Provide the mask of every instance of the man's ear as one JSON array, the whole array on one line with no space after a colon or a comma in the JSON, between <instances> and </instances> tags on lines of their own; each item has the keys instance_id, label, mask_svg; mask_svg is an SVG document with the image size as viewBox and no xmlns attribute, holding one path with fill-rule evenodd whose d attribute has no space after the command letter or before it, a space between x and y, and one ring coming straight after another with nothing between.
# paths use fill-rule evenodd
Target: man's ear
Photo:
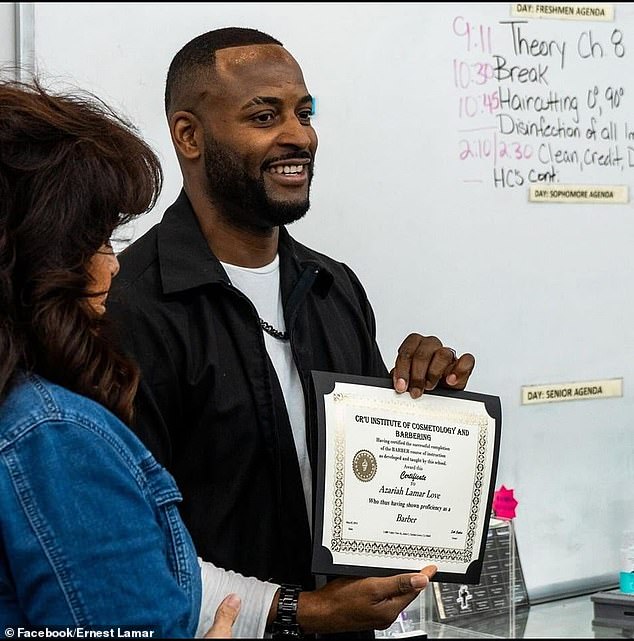
<instances>
[{"instance_id":1,"label":"man's ear","mask_svg":"<svg viewBox=\"0 0 634 641\"><path fill-rule=\"evenodd\" d=\"M179 155L188 160L197 160L202 155L203 132L201 124L198 119L192 112L186 111L176 111L170 116L169 121L171 135L173 143Z\"/></svg>"}]
</instances>

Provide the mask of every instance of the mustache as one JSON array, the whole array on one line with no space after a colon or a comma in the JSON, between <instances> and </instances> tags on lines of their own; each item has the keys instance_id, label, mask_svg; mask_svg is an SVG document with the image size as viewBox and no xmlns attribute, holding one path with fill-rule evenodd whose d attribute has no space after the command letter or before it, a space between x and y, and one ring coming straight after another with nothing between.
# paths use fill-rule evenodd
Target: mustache
<instances>
[{"instance_id":1,"label":"mustache","mask_svg":"<svg viewBox=\"0 0 634 641\"><path fill-rule=\"evenodd\" d=\"M269 159L262 165L262 169L264 170L274 163L281 162L288 160L301 160L305 159L310 161L311 165L313 161L312 153L305 151L295 151Z\"/></svg>"}]
</instances>

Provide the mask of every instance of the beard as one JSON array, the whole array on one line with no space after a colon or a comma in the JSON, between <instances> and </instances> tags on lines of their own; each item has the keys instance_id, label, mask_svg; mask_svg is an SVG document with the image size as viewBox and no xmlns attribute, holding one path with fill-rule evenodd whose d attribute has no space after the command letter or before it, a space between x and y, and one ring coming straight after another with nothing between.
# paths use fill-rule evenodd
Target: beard
<instances>
[{"instance_id":1,"label":"beard","mask_svg":"<svg viewBox=\"0 0 634 641\"><path fill-rule=\"evenodd\" d=\"M268 232L275 227L292 223L302 218L310 207L309 192L313 174L312 162L305 167L308 174L308 187L306 198L300 201L288 201L272 200L267 194L263 175L256 179L247 174L235 153L215 140L212 136L206 134L204 159L207 182L205 186L207 196L218 208L220 215L229 223L236 227L258 233ZM310 159L311 155L304 150L287 155L289 159L306 158ZM286 159L283 155L268 162L273 162Z\"/></svg>"}]
</instances>

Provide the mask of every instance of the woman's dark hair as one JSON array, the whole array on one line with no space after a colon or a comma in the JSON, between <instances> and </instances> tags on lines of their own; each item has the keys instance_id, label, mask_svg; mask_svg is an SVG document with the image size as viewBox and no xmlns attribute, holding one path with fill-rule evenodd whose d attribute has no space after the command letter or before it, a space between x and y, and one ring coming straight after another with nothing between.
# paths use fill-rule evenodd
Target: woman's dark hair
<instances>
[{"instance_id":1,"label":"woman's dark hair","mask_svg":"<svg viewBox=\"0 0 634 641\"><path fill-rule=\"evenodd\" d=\"M59 94L45 90L37 80L27 84L13 81L0 81L0 399L5 396L19 372L34 372L102 404L129 423L138 380L138 370L131 361L118 352L108 335L106 320L96 314L86 302L91 279L86 266L100 247L108 241L115 228L152 208L162 187L162 170L156 155L131 127L100 100L88 93Z\"/></svg>"}]
</instances>

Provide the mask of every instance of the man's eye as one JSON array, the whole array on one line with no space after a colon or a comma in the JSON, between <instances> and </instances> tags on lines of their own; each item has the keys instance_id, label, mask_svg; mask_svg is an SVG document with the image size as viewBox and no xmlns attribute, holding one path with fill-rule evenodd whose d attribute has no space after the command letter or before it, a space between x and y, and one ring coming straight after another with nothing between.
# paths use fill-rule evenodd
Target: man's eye
<instances>
[{"instance_id":1,"label":"man's eye","mask_svg":"<svg viewBox=\"0 0 634 641\"><path fill-rule=\"evenodd\" d=\"M254 120L258 123L265 124L270 122L274 119L275 115L271 112L264 112L266 113L261 113L254 116L253 120Z\"/></svg>"},{"instance_id":2,"label":"man's eye","mask_svg":"<svg viewBox=\"0 0 634 641\"><path fill-rule=\"evenodd\" d=\"M302 122L310 122L310 121L312 114L312 110L308 109L307 110L303 110L299 113L299 117Z\"/></svg>"}]
</instances>

